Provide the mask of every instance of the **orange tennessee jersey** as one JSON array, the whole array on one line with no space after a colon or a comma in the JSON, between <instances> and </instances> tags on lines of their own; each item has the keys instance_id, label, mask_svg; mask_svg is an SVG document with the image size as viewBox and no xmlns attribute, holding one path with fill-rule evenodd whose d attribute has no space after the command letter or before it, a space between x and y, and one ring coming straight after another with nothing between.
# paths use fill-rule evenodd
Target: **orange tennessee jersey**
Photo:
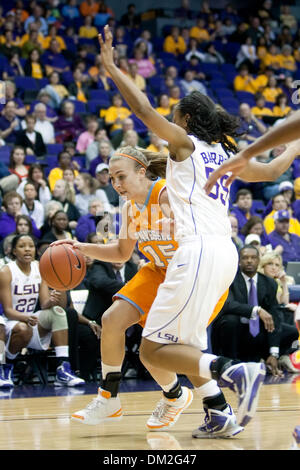
<instances>
[{"instance_id":1,"label":"orange tennessee jersey","mask_svg":"<svg viewBox=\"0 0 300 470\"><path fill-rule=\"evenodd\" d=\"M159 198L162 191L166 187L166 182L163 178L153 182L144 205L141 209L132 199L128 217L129 215L128 233L138 241L138 247L141 252L147 259L158 267L163 268L167 268L168 264L172 257L178 246L177 242L173 239L172 235L163 234L160 229L160 221L165 217L159 205Z\"/></svg>"}]
</instances>

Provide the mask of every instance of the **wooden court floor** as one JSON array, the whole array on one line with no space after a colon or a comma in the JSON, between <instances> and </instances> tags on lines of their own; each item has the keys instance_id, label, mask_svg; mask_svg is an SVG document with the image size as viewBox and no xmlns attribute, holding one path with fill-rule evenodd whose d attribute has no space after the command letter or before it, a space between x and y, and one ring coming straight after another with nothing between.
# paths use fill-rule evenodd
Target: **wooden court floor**
<instances>
[{"instance_id":1,"label":"wooden court floor","mask_svg":"<svg viewBox=\"0 0 300 470\"><path fill-rule=\"evenodd\" d=\"M290 383L281 384L275 383L262 386L257 412L254 418L242 433L231 439L192 439L191 432L204 418L200 399L196 398L169 433L148 433L145 423L160 396L160 392L141 392L125 393L121 395L124 413L123 419L117 423L94 426L81 425L70 421L70 414L84 407L95 395L30 398L20 398L0 400L0 450L139 450L244 450L289 450L292 443L292 432L295 426L300 424L300 375L291 378ZM236 398L233 392L224 390L227 399L236 411Z\"/></svg>"}]
</instances>

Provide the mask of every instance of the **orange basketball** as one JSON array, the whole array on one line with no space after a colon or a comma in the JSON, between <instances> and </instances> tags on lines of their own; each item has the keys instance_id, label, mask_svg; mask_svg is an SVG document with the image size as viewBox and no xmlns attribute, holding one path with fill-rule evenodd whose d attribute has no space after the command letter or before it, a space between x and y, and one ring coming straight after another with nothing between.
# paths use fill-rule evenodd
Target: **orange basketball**
<instances>
[{"instance_id":1,"label":"orange basketball","mask_svg":"<svg viewBox=\"0 0 300 470\"><path fill-rule=\"evenodd\" d=\"M75 288L83 279L86 273L86 263L83 254L78 250L74 248L69 244L62 244L48 247L40 259L40 270L41 276L51 288L61 291L66 291Z\"/></svg>"}]
</instances>

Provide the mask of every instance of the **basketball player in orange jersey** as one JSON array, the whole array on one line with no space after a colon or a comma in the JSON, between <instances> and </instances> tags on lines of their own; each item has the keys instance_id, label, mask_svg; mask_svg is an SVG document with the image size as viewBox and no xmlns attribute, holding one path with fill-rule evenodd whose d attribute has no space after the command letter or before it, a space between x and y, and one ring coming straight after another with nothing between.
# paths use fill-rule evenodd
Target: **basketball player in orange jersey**
<instances>
[{"instance_id":1,"label":"basketball player in orange jersey","mask_svg":"<svg viewBox=\"0 0 300 470\"><path fill-rule=\"evenodd\" d=\"M117 243L104 246L92 245L69 241L88 256L111 262L123 262L131 257L137 238L139 242L139 248L150 261L114 297L115 301L102 318L101 354L103 378L98 397L83 410L74 413L72 419L85 424L98 424L105 420L113 421L121 417L121 404L117 395L121 376L121 370L125 349L125 332L128 327L139 322L143 327L148 312L156 295L159 286L165 278L166 267L178 244L168 235L160 234L158 222L165 216L171 216L164 179L152 180L158 176L164 176L165 172L166 157L143 150L127 147L118 150L111 158L109 169L113 186L118 193L129 200L123 207L122 222L120 237ZM177 375L154 369L144 364L163 389L163 397L148 422L149 428L153 430L167 429L173 425L185 407L186 397L191 393L177 382ZM191 378L199 395L203 398L205 410L210 417L217 417L223 421L222 429L212 430L208 423L203 428L203 437L229 437L243 429L236 424L235 417L215 381L199 380ZM225 295L217 305L211 320L221 309L226 297ZM276 164L279 168L281 161L277 160ZM273 164L274 177L276 168Z\"/></svg>"},{"instance_id":2,"label":"basketball player in orange jersey","mask_svg":"<svg viewBox=\"0 0 300 470\"><path fill-rule=\"evenodd\" d=\"M66 313L60 306L60 294L54 291L50 293L47 284L41 279L39 264L35 259L36 250L33 236L23 234L15 237L12 241L12 253L14 260L5 265L0 271L0 295L5 318L6 348L6 355L9 359L13 359L20 353L23 348L31 348L37 350L47 350L52 338L58 365L56 371L55 385L72 387L84 385L85 381L74 374L71 370L69 360L68 335L68 327ZM36 311L36 306L39 299L42 310Z\"/></svg>"}]
</instances>

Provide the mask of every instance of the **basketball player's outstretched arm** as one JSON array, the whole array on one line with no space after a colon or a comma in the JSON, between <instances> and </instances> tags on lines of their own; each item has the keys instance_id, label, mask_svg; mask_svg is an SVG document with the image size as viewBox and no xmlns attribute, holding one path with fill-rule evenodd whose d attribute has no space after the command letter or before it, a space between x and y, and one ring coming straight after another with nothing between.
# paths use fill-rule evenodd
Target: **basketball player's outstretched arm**
<instances>
[{"instance_id":1,"label":"basketball player's outstretched arm","mask_svg":"<svg viewBox=\"0 0 300 470\"><path fill-rule=\"evenodd\" d=\"M290 117L281 125L270 130L246 148L233 157L228 160L210 175L204 188L207 194L209 193L214 185L220 177L229 172L233 173L227 181L228 185L238 176L241 176L241 172L245 170L251 158L257 156L270 149L272 149L280 145L291 142L299 138L300 120L300 111L297 111L294 115Z\"/></svg>"},{"instance_id":2,"label":"basketball player's outstretched arm","mask_svg":"<svg viewBox=\"0 0 300 470\"><path fill-rule=\"evenodd\" d=\"M108 26L104 27L104 37L99 33L99 39L101 58L102 63L106 70L110 75L115 84L135 115L153 132L161 138L167 141L170 145L170 151L176 155L176 160L183 160L187 158L194 149L193 143L188 137L186 131L182 128L173 123L169 122L166 118L160 115L151 105L146 95L123 73L119 69L114 63L113 59L112 34Z\"/></svg>"}]
</instances>

